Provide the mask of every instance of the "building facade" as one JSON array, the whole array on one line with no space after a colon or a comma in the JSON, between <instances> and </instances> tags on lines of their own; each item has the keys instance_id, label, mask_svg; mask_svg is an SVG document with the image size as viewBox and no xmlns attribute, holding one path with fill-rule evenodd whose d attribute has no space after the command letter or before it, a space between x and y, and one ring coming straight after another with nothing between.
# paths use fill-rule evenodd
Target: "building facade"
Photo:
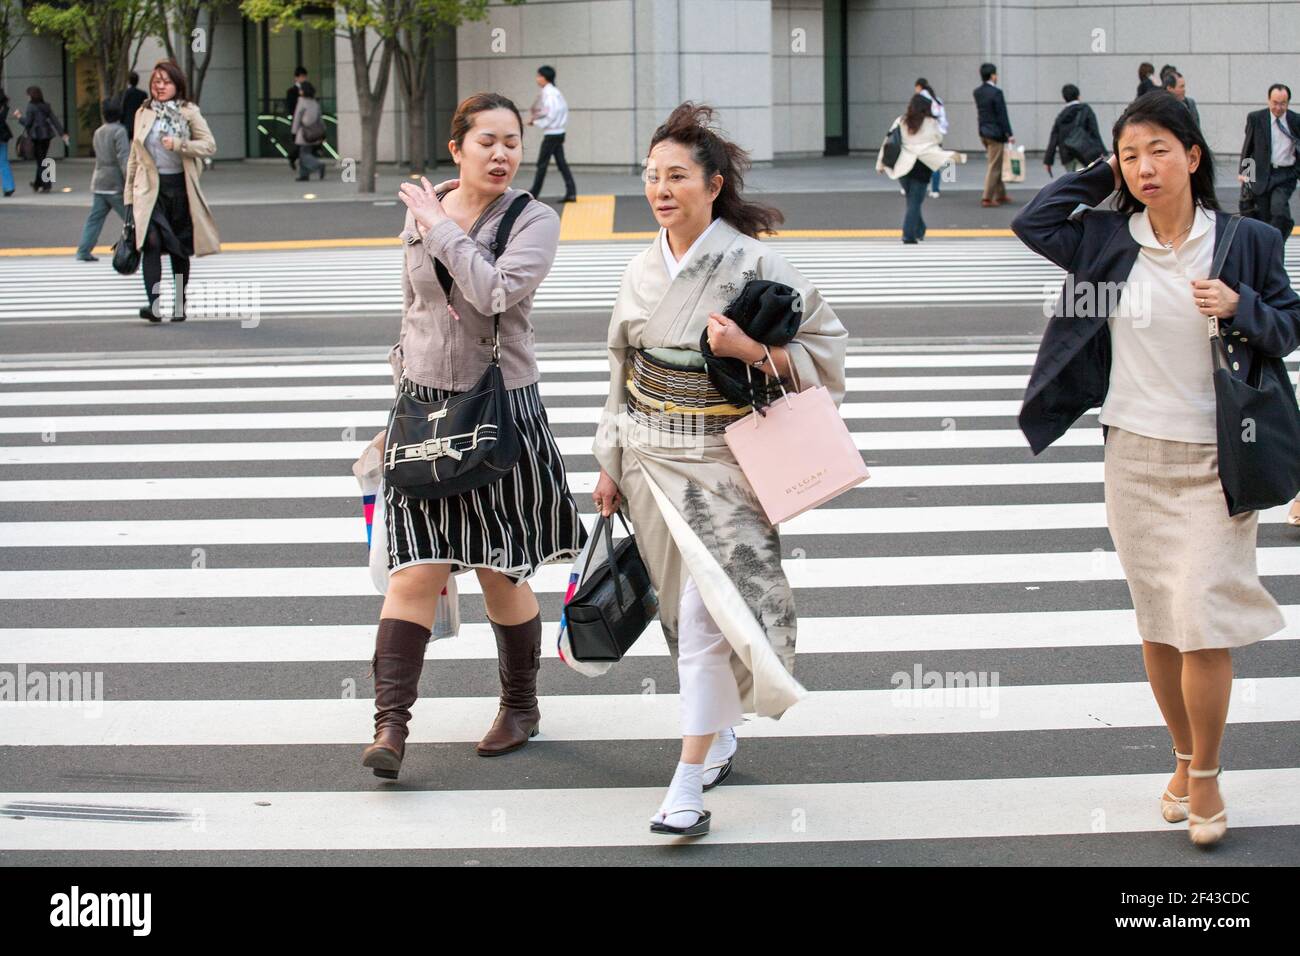
<instances>
[{"instance_id":1,"label":"building facade","mask_svg":"<svg viewBox=\"0 0 1300 956\"><path fill-rule=\"evenodd\" d=\"M551 64L571 107L565 150L572 162L586 166L637 167L656 126L677 103L690 98L719 107L721 124L761 162L786 157L875 151L892 119L901 112L918 77L926 77L945 102L950 122L946 146L967 151L980 149L972 95L981 61L995 61L1017 139L1031 151L1044 147L1066 83L1075 83L1107 129L1136 92L1138 63L1174 64L1185 76L1211 148L1226 155L1240 150L1245 113L1263 107L1269 84L1300 79L1300 2L1175 1L1119 3L1084 0L528 0L522 5L491 4L486 21L464 25L440 40L426 83L430 155L445 159L449 118L458 99L486 88L506 94L525 110L536 95L536 67ZM289 138L282 100L298 64L307 66L333 124L329 147L344 156L358 153L360 137L348 43L322 30L281 31L243 19L235 4L225 4L213 32L213 61L203 88L202 105L219 143L219 159L281 156ZM93 63L70 61L57 41L29 36L6 61L2 83L16 106L28 84L40 85L74 130L74 150L86 154L96 119ZM405 160L406 117L394 76L385 103L379 143L380 161ZM149 40L136 60L143 84L163 44Z\"/></svg>"}]
</instances>

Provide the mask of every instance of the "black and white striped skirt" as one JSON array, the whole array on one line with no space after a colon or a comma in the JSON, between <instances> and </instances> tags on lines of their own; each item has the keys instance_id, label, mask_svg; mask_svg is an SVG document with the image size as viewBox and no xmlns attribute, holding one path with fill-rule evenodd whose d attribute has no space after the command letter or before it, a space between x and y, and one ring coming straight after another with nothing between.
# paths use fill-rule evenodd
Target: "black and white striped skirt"
<instances>
[{"instance_id":1,"label":"black and white striped skirt","mask_svg":"<svg viewBox=\"0 0 1300 956\"><path fill-rule=\"evenodd\" d=\"M411 498L388 486L385 496L390 571L421 563L450 563L454 570L473 567L499 571L521 584L545 564L577 556L588 537L568 485L563 459L551 433L536 383L507 391L513 418L521 436L522 456L511 473L497 481L462 494L440 499ZM419 385L403 379L401 387L423 401L441 401L455 393L446 390Z\"/></svg>"}]
</instances>

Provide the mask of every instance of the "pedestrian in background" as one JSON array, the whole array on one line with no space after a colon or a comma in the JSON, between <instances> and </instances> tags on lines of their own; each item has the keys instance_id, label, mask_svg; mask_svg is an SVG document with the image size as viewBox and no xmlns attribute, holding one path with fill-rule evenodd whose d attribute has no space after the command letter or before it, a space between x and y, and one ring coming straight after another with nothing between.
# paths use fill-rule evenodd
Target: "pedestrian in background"
<instances>
[{"instance_id":1,"label":"pedestrian in background","mask_svg":"<svg viewBox=\"0 0 1300 956\"><path fill-rule=\"evenodd\" d=\"M298 153L299 172L296 181L307 181L313 172L319 172L319 178L323 180L326 166L316 153L317 144L324 141L325 131L322 116L322 110L313 84L305 80L300 85L300 95L296 103L291 126L291 130Z\"/></svg>"},{"instance_id":2,"label":"pedestrian in background","mask_svg":"<svg viewBox=\"0 0 1300 956\"><path fill-rule=\"evenodd\" d=\"M121 106L122 123L130 139L133 135L135 115L140 106L148 100L148 95L139 88L139 74L133 70L128 75L128 86L119 94Z\"/></svg>"},{"instance_id":3,"label":"pedestrian in background","mask_svg":"<svg viewBox=\"0 0 1300 956\"><path fill-rule=\"evenodd\" d=\"M428 403L471 389L485 371L493 351L494 313L500 313L500 368L523 451L512 471L496 481L451 497L428 499L406 496L389 485L385 496L389 579L375 641L375 741L363 753L362 763L380 777L395 778L403 762L409 722L441 592L451 573L475 569L496 645L501 695L497 717L475 749L484 758L504 754L524 746L539 730L538 681L542 624L538 602L528 582L542 565L578 555L587 538L540 395L534 330L530 320L533 296L553 264L561 225L557 212L510 185L522 159L523 122L514 103L500 94L478 93L460 102L452 118L450 150L459 178L437 185L403 183L399 195L408 208L404 232L403 312L400 339L389 355L398 388ZM502 249L488 253L507 212L521 197L526 199Z\"/></svg>"},{"instance_id":4,"label":"pedestrian in background","mask_svg":"<svg viewBox=\"0 0 1300 956\"><path fill-rule=\"evenodd\" d=\"M1015 142L1007 112L1004 93L997 85L998 76L996 65L986 62L980 66L981 85L975 89L973 94L977 108L979 134L986 151L988 164L981 202L982 207L990 207L1010 202L1002 177L1003 152L1006 144Z\"/></svg>"},{"instance_id":5,"label":"pedestrian in background","mask_svg":"<svg viewBox=\"0 0 1300 956\"><path fill-rule=\"evenodd\" d=\"M124 195L126 171L129 162L130 138L121 122L121 108L116 98L101 102L102 123L93 134L93 146L95 161L91 184L92 196L92 208L84 226L76 257L80 261L98 261L92 252L100 236L103 224L111 208L125 222L127 218L124 203Z\"/></svg>"},{"instance_id":6,"label":"pedestrian in background","mask_svg":"<svg viewBox=\"0 0 1300 956\"><path fill-rule=\"evenodd\" d=\"M141 263L148 304L140 309L141 318L160 323L161 256L167 252L172 267L174 284L173 322L185 320L184 295L192 257L220 252L219 236L199 184L205 158L216 154L216 143L197 105L188 101L186 76L174 62L165 59L156 64L149 81L151 100L136 112L136 125L127 168L125 198L135 225L137 246L143 251Z\"/></svg>"},{"instance_id":7,"label":"pedestrian in background","mask_svg":"<svg viewBox=\"0 0 1300 956\"><path fill-rule=\"evenodd\" d=\"M69 136L56 116L51 106L45 101L41 88L37 86L29 86L26 90L29 100L23 112L14 111L14 117L19 120L32 144L35 173L31 185L34 191L47 193L51 190L53 177L43 178L44 166L51 140L57 136L66 144L69 140Z\"/></svg>"},{"instance_id":8,"label":"pedestrian in background","mask_svg":"<svg viewBox=\"0 0 1300 956\"><path fill-rule=\"evenodd\" d=\"M536 126L545 130L539 152L534 180L529 193L539 199L551 157L554 156L557 165L565 184L565 193L560 201L564 203L576 201L576 186L564 154L565 130L568 118L567 102L555 83L556 72L551 66L543 65L537 70L536 81L541 90L531 106L528 124Z\"/></svg>"},{"instance_id":9,"label":"pedestrian in background","mask_svg":"<svg viewBox=\"0 0 1300 956\"><path fill-rule=\"evenodd\" d=\"M12 137L12 133L8 125L9 107L9 100L2 87L0 87L0 186L5 197L12 196L16 188L8 153L8 144Z\"/></svg>"},{"instance_id":10,"label":"pedestrian in background","mask_svg":"<svg viewBox=\"0 0 1300 956\"><path fill-rule=\"evenodd\" d=\"M947 134L949 127L944 104L926 78L922 77L917 80L915 86L915 92L925 95L931 102L931 113L936 120L941 138ZM938 198L941 194L941 169L934 169L931 175L929 187L929 194L931 198Z\"/></svg>"},{"instance_id":11,"label":"pedestrian in background","mask_svg":"<svg viewBox=\"0 0 1300 956\"><path fill-rule=\"evenodd\" d=\"M1100 134L1096 115L1089 105L1080 101L1080 90L1073 84L1066 84L1062 89L1062 95L1067 105L1058 114L1054 121L1044 157L1044 164L1048 175L1052 176L1052 166L1058 150L1063 164L1068 171L1074 171L1105 154L1106 150Z\"/></svg>"},{"instance_id":12,"label":"pedestrian in background","mask_svg":"<svg viewBox=\"0 0 1300 956\"><path fill-rule=\"evenodd\" d=\"M876 162L877 171L903 183L907 199L902 231L903 244L915 244L924 239L926 226L920 212L932 174L950 162L964 163L967 158L965 154L942 149L938 123L931 111L932 101L921 93L915 93L909 102L905 114L896 118L890 129L901 127L902 150L892 169L884 164L884 146L882 146Z\"/></svg>"},{"instance_id":13,"label":"pedestrian in background","mask_svg":"<svg viewBox=\"0 0 1300 956\"><path fill-rule=\"evenodd\" d=\"M1248 186L1254 198L1253 217L1270 224L1279 230L1285 243L1290 237L1294 228L1294 219L1291 210L1291 199L1297 184L1297 145L1300 141L1300 114L1290 110L1290 89L1285 84L1276 83L1268 88L1268 106L1248 114L1239 168L1250 172L1238 174L1238 182Z\"/></svg>"},{"instance_id":14,"label":"pedestrian in background","mask_svg":"<svg viewBox=\"0 0 1300 956\"><path fill-rule=\"evenodd\" d=\"M296 114L297 105L302 91L302 85L308 80L308 72L304 66L299 65L294 72L293 83L287 90L284 98L286 114L290 119L292 126L292 119ZM301 148L295 138L288 147L287 156L290 167L296 170Z\"/></svg>"},{"instance_id":15,"label":"pedestrian in background","mask_svg":"<svg viewBox=\"0 0 1300 956\"><path fill-rule=\"evenodd\" d=\"M1176 770L1159 802L1162 815L1169 822L1189 821L1189 838L1199 846L1218 842L1226 831L1226 809L1216 781L1232 683L1231 649L1255 643L1285 626L1278 604L1260 582L1257 567L1258 511L1230 516L1219 474L1214 366L1207 341L1206 317L1217 316L1239 381L1249 376L1253 356L1288 356L1300 343L1300 299L1290 286L1276 230L1243 218L1217 279L1208 281L1215 246L1230 217L1219 212L1211 151L1187 110L1172 97L1152 92L1129 104L1112 129L1114 155L1047 185L1015 219L1011 228L1030 248L1069 272L1067 284L1124 288L1110 315L1063 310L1049 320L1018 419L1035 455L1054 442L1080 417L1099 404L1104 436L1104 484L1107 524L1130 589L1149 683L1173 742ZM1115 211L1094 208L1119 189Z\"/></svg>"},{"instance_id":16,"label":"pedestrian in background","mask_svg":"<svg viewBox=\"0 0 1300 956\"><path fill-rule=\"evenodd\" d=\"M1149 62L1144 62L1139 65L1138 72L1139 82L1137 88L1136 98L1159 88L1151 78L1155 71L1154 65Z\"/></svg>"},{"instance_id":17,"label":"pedestrian in background","mask_svg":"<svg viewBox=\"0 0 1300 956\"><path fill-rule=\"evenodd\" d=\"M1189 112L1198 128L1200 127L1199 113L1194 99L1186 95L1186 81L1184 76L1172 67L1168 67L1162 75L1162 82L1163 88L1181 102Z\"/></svg>"}]
</instances>

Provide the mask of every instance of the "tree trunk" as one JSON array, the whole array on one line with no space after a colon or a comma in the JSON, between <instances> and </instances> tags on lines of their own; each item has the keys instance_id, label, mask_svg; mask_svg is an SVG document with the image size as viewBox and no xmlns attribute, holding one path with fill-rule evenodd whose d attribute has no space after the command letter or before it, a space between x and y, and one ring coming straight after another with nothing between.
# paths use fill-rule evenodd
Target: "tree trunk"
<instances>
[{"instance_id":1,"label":"tree trunk","mask_svg":"<svg viewBox=\"0 0 1300 956\"><path fill-rule=\"evenodd\" d=\"M354 80L357 94L361 129L361 154L357 168L357 188L360 193L375 193L377 186L377 143L392 62L393 50L391 41L381 38L382 51L379 61L378 74L372 87L366 44L367 31L362 29L349 29L349 42L352 54Z\"/></svg>"},{"instance_id":2,"label":"tree trunk","mask_svg":"<svg viewBox=\"0 0 1300 956\"><path fill-rule=\"evenodd\" d=\"M408 130L409 142L408 147L411 172L421 174L425 172L428 160L426 147L427 139L427 127L425 113L427 99L424 84L416 82L408 97L407 108L409 125Z\"/></svg>"}]
</instances>

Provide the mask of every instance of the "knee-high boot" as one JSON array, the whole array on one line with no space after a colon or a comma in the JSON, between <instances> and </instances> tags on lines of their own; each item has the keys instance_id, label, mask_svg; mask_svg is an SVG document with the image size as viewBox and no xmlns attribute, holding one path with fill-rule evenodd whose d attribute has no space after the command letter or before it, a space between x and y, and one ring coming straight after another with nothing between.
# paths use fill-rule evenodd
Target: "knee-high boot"
<instances>
[{"instance_id":1,"label":"knee-high boot","mask_svg":"<svg viewBox=\"0 0 1300 956\"><path fill-rule=\"evenodd\" d=\"M425 650L431 634L430 629L415 623L397 619L385 618L380 621L376 639L376 648L372 663L375 681L375 699L376 709L374 742L363 752L363 766L372 768L375 776L396 780L404 755L404 745L411 715L410 708L418 698L418 688Z\"/></svg>"},{"instance_id":2,"label":"knee-high boot","mask_svg":"<svg viewBox=\"0 0 1300 956\"><path fill-rule=\"evenodd\" d=\"M501 689L500 707L493 725L477 746L477 752L483 756L496 756L518 749L538 733L540 715L536 693L537 675L540 668L541 640L541 613L530 620L516 625L502 625L490 622L496 638Z\"/></svg>"}]
</instances>

